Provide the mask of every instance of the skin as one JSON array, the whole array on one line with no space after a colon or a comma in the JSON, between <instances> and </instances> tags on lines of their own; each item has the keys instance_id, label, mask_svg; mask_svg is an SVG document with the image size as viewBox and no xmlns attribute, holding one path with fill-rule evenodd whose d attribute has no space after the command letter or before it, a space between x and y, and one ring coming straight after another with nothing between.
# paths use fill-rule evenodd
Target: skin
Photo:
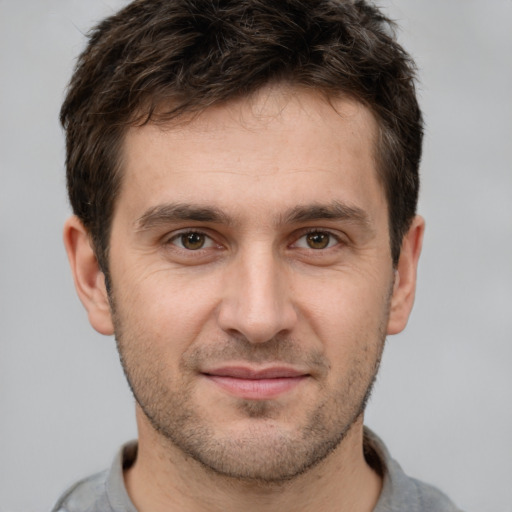
<instances>
[{"instance_id":1,"label":"skin","mask_svg":"<svg viewBox=\"0 0 512 512\"><path fill-rule=\"evenodd\" d=\"M112 225L109 261L112 286L110 301L87 232L74 216L66 223L64 237L78 292L94 328L105 335L115 333L123 365L137 402L139 449L136 464L124 474L128 492L139 511L180 510L194 511L267 510L331 510L372 511L381 489L381 479L367 464L362 453L364 405L379 365L386 335L402 331L413 305L417 266L424 227L423 219L416 217L404 239L399 264L393 269L390 250L387 204L373 161L376 122L366 107L343 98L330 103L310 92L276 85L248 98L211 108L184 123L162 127L151 124L129 130L124 144L124 177Z\"/></svg>"}]
</instances>

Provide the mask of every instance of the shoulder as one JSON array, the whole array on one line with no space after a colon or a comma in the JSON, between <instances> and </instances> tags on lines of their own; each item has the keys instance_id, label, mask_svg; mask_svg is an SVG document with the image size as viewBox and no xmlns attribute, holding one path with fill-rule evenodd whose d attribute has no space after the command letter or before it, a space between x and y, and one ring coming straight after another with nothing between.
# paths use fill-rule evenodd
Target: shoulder
<instances>
[{"instance_id":1,"label":"shoulder","mask_svg":"<svg viewBox=\"0 0 512 512\"><path fill-rule=\"evenodd\" d=\"M416 489L421 510L437 512L461 512L459 508L455 506L449 498L437 488L430 485L411 478L411 482L416 488Z\"/></svg>"},{"instance_id":2,"label":"shoulder","mask_svg":"<svg viewBox=\"0 0 512 512\"><path fill-rule=\"evenodd\" d=\"M390 510L408 510L412 512L462 512L443 492L436 487L406 475L396 461L391 460L388 471L393 490L393 495L392 500L394 508Z\"/></svg>"},{"instance_id":3,"label":"shoulder","mask_svg":"<svg viewBox=\"0 0 512 512\"><path fill-rule=\"evenodd\" d=\"M137 442L130 442L123 446L118 452L114 459L110 469L81 480L69 488L60 498L51 512L137 512L129 497L124 484L123 470L131 466L137 457Z\"/></svg>"},{"instance_id":4,"label":"shoulder","mask_svg":"<svg viewBox=\"0 0 512 512\"><path fill-rule=\"evenodd\" d=\"M59 499L51 512L94 512L98 511L106 512L111 510L108 501L106 487L108 472L104 471L79 481L69 488Z\"/></svg>"},{"instance_id":5,"label":"shoulder","mask_svg":"<svg viewBox=\"0 0 512 512\"><path fill-rule=\"evenodd\" d=\"M382 440L366 427L365 432L365 455L369 464L383 476L383 486L380 498L374 512L399 512L405 510L409 512L461 512L445 494L435 487L408 476L404 472L400 466L390 455Z\"/></svg>"}]
</instances>

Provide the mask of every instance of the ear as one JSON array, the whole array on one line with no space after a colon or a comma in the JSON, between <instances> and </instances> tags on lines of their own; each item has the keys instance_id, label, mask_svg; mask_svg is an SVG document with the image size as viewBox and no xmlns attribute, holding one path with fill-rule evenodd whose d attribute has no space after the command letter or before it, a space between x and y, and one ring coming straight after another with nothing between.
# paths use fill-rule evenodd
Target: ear
<instances>
[{"instance_id":1,"label":"ear","mask_svg":"<svg viewBox=\"0 0 512 512\"><path fill-rule=\"evenodd\" d=\"M390 315L387 330L388 335L396 334L402 331L406 327L409 316L413 306L415 294L418 262L420 256L425 226L424 218L416 216L402 242L401 252L395 274L395 279L391 302Z\"/></svg>"},{"instance_id":2,"label":"ear","mask_svg":"<svg viewBox=\"0 0 512 512\"><path fill-rule=\"evenodd\" d=\"M93 328L100 333L106 335L112 335L114 331L109 301L105 283L105 277L100 268L92 246L89 234L77 217L73 216L66 221L63 232L64 245L66 249L74 280L76 290L81 301L87 311L89 320Z\"/></svg>"}]
</instances>

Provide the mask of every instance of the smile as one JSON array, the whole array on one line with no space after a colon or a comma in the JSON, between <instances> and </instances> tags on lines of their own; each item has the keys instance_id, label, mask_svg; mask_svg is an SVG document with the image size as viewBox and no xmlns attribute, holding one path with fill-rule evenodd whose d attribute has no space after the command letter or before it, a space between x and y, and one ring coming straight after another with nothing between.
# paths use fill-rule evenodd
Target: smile
<instances>
[{"instance_id":1,"label":"smile","mask_svg":"<svg viewBox=\"0 0 512 512\"><path fill-rule=\"evenodd\" d=\"M291 391L308 378L307 374L298 371L290 368L280 367L275 367L258 370L242 367L223 367L203 373L204 376L214 384L230 394L241 398L253 400L266 400L274 398Z\"/></svg>"}]
</instances>

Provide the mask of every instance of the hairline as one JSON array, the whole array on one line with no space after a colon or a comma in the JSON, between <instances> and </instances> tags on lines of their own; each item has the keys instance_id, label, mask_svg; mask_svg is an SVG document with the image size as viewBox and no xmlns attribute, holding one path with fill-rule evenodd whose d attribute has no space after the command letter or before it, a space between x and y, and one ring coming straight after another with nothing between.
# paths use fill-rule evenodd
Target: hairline
<instances>
[{"instance_id":1,"label":"hairline","mask_svg":"<svg viewBox=\"0 0 512 512\"><path fill-rule=\"evenodd\" d=\"M338 115L342 115L335 107L334 102L343 99L354 102L368 111L374 120L376 129L372 131L372 159L374 163L376 176L384 196L387 214L389 244L394 266L398 263L393 255L395 249L393 245L395 232L391 216L390 199L386 180L385 161L386 145L383 134L388 129L384 122L372 106L350 91L342 90L335 90L294 82L288 79L274 80L255 89L246 94L235 95L222 101L213 102L204 106L196 104L180 111L176 109L165 109L164 105L169 105L170 101L163 101L155 105L149 100L139 106L125 124L118 125L118 144L111 156L115 163L113 167L115 190L106 226L102 232L101 240L93 240L94 249L105 277L109 277L109 254L111 234L115 213L124 182L125 155L127 134L130 130L150 124L163 127L172 128L191 123L199 116L211 108L226 106L241 100L250 100L266 88L285 86L288 90L305 91L312 92L324 100ZM401 240L399 241L398 256L400 251ZM159 112L168 112L167 116ZM408 226L413 221L411 217Z\"/></svg>"}]
</instances>

